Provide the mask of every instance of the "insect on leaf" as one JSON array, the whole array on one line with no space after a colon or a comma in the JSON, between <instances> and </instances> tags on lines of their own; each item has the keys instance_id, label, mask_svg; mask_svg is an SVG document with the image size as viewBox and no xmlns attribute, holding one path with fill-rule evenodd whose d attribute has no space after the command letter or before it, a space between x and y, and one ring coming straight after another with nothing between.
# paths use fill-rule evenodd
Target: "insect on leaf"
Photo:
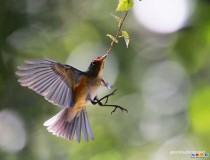
<instances>
[{"instance_id":1,"label":"insect on leaf","mask_svg":"<svg viewBox=\"0 0 210 160\"><path fill-rule=\"evenodd\" d=\"M124 38L127 48L128 48L129 42L130 44L130 39L129 35L126 31L122 31L122 35Z\"/></svg>"},{"instance_id":2,"label":"insect on leaf","mask_svg":"<svg viewBox=\"0 0 210 160\"><path fill-rule=\"evenodd\" d=\"M116 11L127 11L131 9L133 5L133 0L119 0L119 1Z\"/></svg>"},{"instance_id":3,"label":"insect on leaf","mask_svg":"<svg viewBox=\"0 0 210 160\"><path fill-rule=\"evenodd\" d=\"M118 42L117 38L116 40L115 37L111 36L113 35L107 34L106 36L113 40L115 43L119 43Z\"/></svg>"}]
</instances>

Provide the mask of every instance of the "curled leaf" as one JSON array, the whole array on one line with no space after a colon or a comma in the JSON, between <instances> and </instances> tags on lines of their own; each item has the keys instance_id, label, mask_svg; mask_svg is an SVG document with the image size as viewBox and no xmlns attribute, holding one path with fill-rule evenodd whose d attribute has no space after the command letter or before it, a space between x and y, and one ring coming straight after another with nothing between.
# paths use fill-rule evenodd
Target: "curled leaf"
<instances>
[{"instance_id":1,"label":"curled leaf","mask_svg":"<svg viewBox=\"0 0 210 160\"><path fill-rule=\"evenodd\" d=\"M122 35L124 38L127 48L128 48L129 42L130 44L130 39L129 35L126 31L122 31Z\"/></svg>"},{"instance_id":2,"label":"curled leaf","mask_svg":"<svg viewBox=\"0 0 210 160\"><path fill-rule=\"evenodd\" d=\"M131 9L133 5L133 0L119 0L119 1L116 11L127 11Z\"/></svg>"},{"instance_id":3,"label":"curled leaf","mask_svg":"<svg viewBox=\"0 0 210 160\"><path fill-rule=\"evenodd\" d=\"M113 40L115 43L119 43L118 42L117 38L116 40L115 37L111 36L113 35L107 34L106 36Z\"/></svg>"},{"instance_id":4,"label":"curled leaf","mask_svg":"<svg viewBox=\"0 0 210 160\"><path fill-rule=\"evenodd\" d=\"M118 27L122 24L123 20L117 16L113 14L111 14L114 19L118 22Z\"/></svg>"}]
</instances>

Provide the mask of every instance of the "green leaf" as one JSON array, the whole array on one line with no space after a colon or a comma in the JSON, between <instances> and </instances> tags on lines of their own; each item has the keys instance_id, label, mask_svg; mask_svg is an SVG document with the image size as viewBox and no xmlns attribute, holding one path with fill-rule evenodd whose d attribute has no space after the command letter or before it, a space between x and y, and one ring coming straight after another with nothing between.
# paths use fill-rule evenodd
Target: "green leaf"
<instances>
[{"instance_id":1,"label":"green leaf","mask_svg":"<svg viewBox=\"0 0 210 160\"><path fill-rule=\"evenodd\" d=\"M133 5L133 0L119 0L119 1L116 11L127 11L131 9Z\"/></svg>"},{"instance_id":2,"label":"green leaf","mask_svg":"<svg viewBox=\"0 0 210 160\"><path fill-rule=\"evenodd\" d=\"M129 35L126 31L122 31L122 38L123 36L127 47L127 49L130 42L130 38Z\"/></svg>"},{"instance_id":3,"label":"green leaf","mask_svg":"<svg viewBox=\"0 0 210 160\"><path fill-rule=\"evenodd\" d=\"M118 22L118 27L122 24L123 20L117 16L113 14L111 14L114 19Z\"/></svg>"},{"instance_id":4,"label":"green leaf","mask_svg":"<svg viewBox=\"0 0 210 160\"><path fill-rule=\"evenodd\" d=\"M115 37L111 36L113 35L107 34L106 36L113 40L115 43L119 43L118 42L117 38L116 40Z\"/></svg>"},{"instance_id":5,"label":"green leaf","mask_svg":"<svg viewBox=\"0 0 210 160\"><path fill-rule=\"evenodd\" d=\"M210 87L208 86L203 86L203 87L196 90L192 97L192 99L190 105L190 120L192 127L193 130L198 134L205 135L209 135L210 133L210 112L210 105L209 101L210 93Z\"/></svg>"}]
</instances>

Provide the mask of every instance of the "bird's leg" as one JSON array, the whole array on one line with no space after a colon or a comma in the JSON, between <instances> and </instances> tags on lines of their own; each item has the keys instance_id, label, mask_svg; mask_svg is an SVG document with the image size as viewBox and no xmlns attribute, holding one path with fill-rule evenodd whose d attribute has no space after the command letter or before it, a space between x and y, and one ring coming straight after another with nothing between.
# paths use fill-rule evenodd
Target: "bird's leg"
<instances>
[{"instance_id":1,"label":"bird's leg","mask_svg":"<svg viewBox=\"0 0 210 160\"><path fill-rule=\"evenodd\" d=\"M93 99L95 100L91 100L91 103L94 105L98 104L100 106L114 107L114 109L111 113L111 114L115 112L117 108L121 109L122 113L124 111L128 112L128 110L120 106L116 105L109 105L107 104L109 96L111 96L115 94L116 90L113 91L113 92L107 95L100 99L99 100L97 96ZM101 101L106 98L106 101L104 105Z\"/></svg>"},{"instance_id":2,"label":"bird's leg","mask_svg":"<svg viewBox=\"0 0 210 160\"><path fill-rule=\"evenodd\" d=\"M114 95L117 90L116 88L114 91L109 94L105 96L100 99L97 100L100 101L100 102L105 99L106 99L105 104L109 103L108 102L108 99L109 97ZM96 98L97 98L97 97L96 96Z\"/></svg>"},{"instance_id":3,"label":"bird's leg","mask_svg":"<svg viewBox=\"0 0 210 160\"><path fill-rule=\"evenodd\" d=\"M112 107L114 107L114 109L111 113L111 114L115 112L117 108L121 109L122 112L125 111L128 113L128 110L120 106L116 105L110 105L98 103L100 107L101 106Z\"/></svg>"}]
</instances>

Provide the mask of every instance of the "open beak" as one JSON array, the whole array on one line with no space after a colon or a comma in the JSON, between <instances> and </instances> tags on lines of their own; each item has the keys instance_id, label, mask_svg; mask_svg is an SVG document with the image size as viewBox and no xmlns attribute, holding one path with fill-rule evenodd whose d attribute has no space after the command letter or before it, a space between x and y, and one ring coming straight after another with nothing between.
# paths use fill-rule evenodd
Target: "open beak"
<instances>
[{"instance_id":1,"label":"open beak","mask_svg":"<svg viewBox=\"0 0 210 160\"><path fill-rule=\"evenodd\" d=\"M105 55L101 57L94 60L95 61L97 61L102 62L106 59L107 55L106 53Z\"/></svg>"}]
</instances>

